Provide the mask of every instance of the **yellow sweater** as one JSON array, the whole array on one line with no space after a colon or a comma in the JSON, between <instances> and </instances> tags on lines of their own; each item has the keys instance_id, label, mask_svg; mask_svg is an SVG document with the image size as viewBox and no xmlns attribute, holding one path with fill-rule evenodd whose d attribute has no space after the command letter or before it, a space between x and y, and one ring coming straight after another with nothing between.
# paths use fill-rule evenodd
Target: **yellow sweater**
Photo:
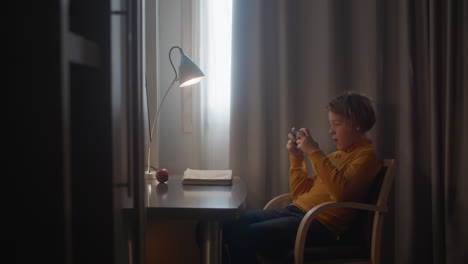
<instances>
[{"instance_id":1,"label":"yellow sweater","mask_svg":"<svg viewBox=\"0 0 468 264\"><path fill-rule=\"evenodd\" d=\"M360 202L365 199L373 180L381 168L382 163L378 158L369 139L364 139L345 151L337 151L326 156L321 150L317 150L309 154L309 159L316 174L309 177L306 168L304 159L300 160L290 156L290 164L289 177L290 189L293 199L292 204L305 211L309 210L320 203L331 201L351 201ZM343 233L350 225L355 213L353 209L337 208L325 211L317 216L317 220L333 232L337 234Z\"/></svg>"}]
</instances>

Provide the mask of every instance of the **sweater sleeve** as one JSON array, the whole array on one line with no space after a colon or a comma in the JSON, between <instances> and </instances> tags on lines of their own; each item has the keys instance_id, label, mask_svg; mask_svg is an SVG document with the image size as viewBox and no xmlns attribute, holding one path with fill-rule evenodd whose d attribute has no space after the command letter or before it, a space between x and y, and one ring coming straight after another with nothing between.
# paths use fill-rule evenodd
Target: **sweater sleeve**
<instances>
[{"instance_id":1,"label":"sweater sleeve","mask_svg":"<svg viewBox=\"0 0 468 264\"><path fill-rule=\"evenodd\" d=\"M290 191L294 200L300 195L310 190L313 185L313 180L308 177L308 172L307 172L304 159L299 160L294 158L295 157L290 156L290 164L289 175Z\"/></svg>"},{"instance_id":2,"label":"sweater sleeve","mask_svg":"<svg viewBox=\"0 0 468 264\"><path fill-rule=\"evenodd\" d=\"M336 201L346 201L360 196L359 193L367 191L374 177L377 173L381 166L381 162L378 159L373 151L363 150L356 154L348 164L342 168L336 168L320 149L309 154L309 158L315 171L326 187L332 199Z\"/></svg>"}]
</instances>

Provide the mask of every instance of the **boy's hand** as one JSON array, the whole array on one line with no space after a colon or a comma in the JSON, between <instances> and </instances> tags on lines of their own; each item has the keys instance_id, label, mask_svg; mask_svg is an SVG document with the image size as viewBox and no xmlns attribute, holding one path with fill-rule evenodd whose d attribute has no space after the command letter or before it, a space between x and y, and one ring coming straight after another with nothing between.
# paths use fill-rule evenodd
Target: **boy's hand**
<instances>
[{"instance_id":1,"label":"boy's hand","mask_svg":"<svg viewBox=\"0 0 468 264\"><path fill-rule=\"evenodd\" d=\"M318 143L314 140L310 134L309 130L306 128L302 128L298 131L300 131L303 133L298 133L296 137L296 139L297 149L302 150L304 153L309 154L314 151L318 149L319 149L319 147Z\"/></svg>"},{"instance_id":2,"label":"boy's hand","mask_svg":"<svg viewBox=\"0 0 468 264\"><path fill-rule=\"evenodd\" d=\"M304 152L301 150L297 148L297 145L295 141L298 139L294 137L292 133L288 133L288 137L289 139L287 143L287 149L290 155L294 157L296 159L304 159ZM294 127L290 130L292 131L296 131ZM301 134L303 133L299 133L297 134Z\"/></svg>"}]
</instances>

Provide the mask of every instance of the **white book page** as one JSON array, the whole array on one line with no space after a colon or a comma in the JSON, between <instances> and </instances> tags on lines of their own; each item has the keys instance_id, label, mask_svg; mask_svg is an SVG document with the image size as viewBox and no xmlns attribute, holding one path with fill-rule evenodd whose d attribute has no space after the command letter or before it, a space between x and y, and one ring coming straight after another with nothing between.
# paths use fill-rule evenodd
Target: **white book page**
<instances>
[{"instance_id":1,"label":"white book page","mask_svg":"<svg viewBox=\"0 0 468 264\"><path fill-rule=\"evenodd\" d=\"M232 179L232 170L198 170L188 169L184 171L184 179L194 179L213 180L227 180Z\"/></svg>"}]
</instances>

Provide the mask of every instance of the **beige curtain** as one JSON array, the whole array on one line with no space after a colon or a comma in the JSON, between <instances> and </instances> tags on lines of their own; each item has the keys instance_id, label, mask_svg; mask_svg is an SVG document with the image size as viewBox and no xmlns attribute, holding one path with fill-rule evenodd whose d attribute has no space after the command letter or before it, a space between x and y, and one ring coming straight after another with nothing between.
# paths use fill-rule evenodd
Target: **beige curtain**
<instances>
[{"instance_id":1,"label":"beige curtain","mask_svg":"<svg viewBox=\"0 0 468 264\"><path fill-rule=\"evenodd\" d=\"M345 1L297 1L237 0L234 4L233 27L233 67L231 101L231 141L230 146L231 168L247 182L249 190L247 208L258 209L274 196L288 191L287 173L289 164L285 147L290 126L309 127L325 153L335 150L327 134L328 124L325 106L330 99L347 90L363 92L375 100L378 121L370 136L374 141L381 158L395 157L398 161L398 172L390 201L391 211L385 221L382 263L466 263L468 243L468 195L464 189L468 188L467 161L468 111L467 52L468 12L467 1L379 1L367 0Z\"/></svg>"},{"instance_id":2,"label":"beige curtain","mask_svg":"<svg viewBox=\"0 0 468 264\"><path fill-rule=\"evenodd\" d=\"M288 155L286 148L287 135L292 125L311 128L328 150L330 143L326 134L327 114L325 107L330 92L327 88L328 80L328 70L326 64L330 62L327 50L329 45L328 30L320 28L328 23L326 14L328 5L324 1L313 4L316 8L310 8L296 17L290 17L289 1L234 1L233 12L233 41L231 107L231 119L230 164L234 173L239 175L248 183L248 207L253 208L260 208L273 196L288 191ZM310 25L298 27L302 20ZM309 35L308 31L315 32L315 36ZM291 24L290 19L299 19ZM316 23L310 23L312 18ZM300 12L300 8L294 11Z\"/></svg>"},{"instance_id":3,"label":"beige curtain","mask_svg":"<svg viewBox=\"0 0 468 264\"><path fill-rule=\"evenodd\" d=\"M400 116L406 121L399 138L401 163L401 174L398 180L396 202L397 226L407 225L402 230L397 229L395 240L402 241L400 248L402 255L399 261L408 259L412 262L443 263L467 263L468 259L468 196L464 190L468 187L467 171L468 149L468 84L467 80L468 46L468 3L464 1L434 1L409 1L407 5L408 29L408 65L404 66L408 73L408 89L399 97L404 102ZM400 213L397 207L405 204L407 210Z\"/></svg>"}]
</instances>

